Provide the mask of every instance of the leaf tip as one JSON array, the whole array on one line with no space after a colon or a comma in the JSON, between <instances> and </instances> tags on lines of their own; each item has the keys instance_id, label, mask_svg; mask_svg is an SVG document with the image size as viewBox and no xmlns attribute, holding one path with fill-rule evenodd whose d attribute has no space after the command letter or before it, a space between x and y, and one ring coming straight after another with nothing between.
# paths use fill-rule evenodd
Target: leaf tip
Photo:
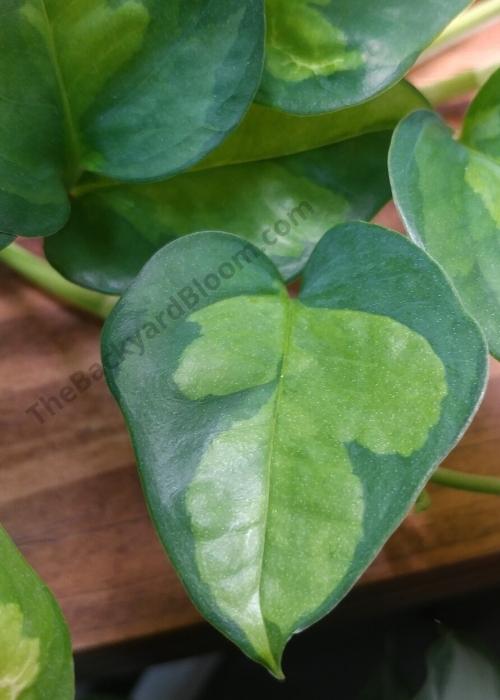
<instances>
[{"instance_id":1,"label":"leaf tip","mask_svg":"<svg viewBox=\"0 0 500 700\"><path fill-rule=\"evenodd\" d=\"M275 659L263 663L269 672L276 680L283 681L285 680L285 675L282 669L281 662L280 660L273 660Z\"/></svg>"}]
</instances>

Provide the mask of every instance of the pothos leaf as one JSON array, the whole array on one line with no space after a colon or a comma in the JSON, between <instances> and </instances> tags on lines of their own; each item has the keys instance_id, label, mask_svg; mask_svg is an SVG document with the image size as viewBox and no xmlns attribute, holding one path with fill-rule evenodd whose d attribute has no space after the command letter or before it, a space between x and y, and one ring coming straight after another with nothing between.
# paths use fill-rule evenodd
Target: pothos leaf
<instances>
[{"instance_id":1,"label":"pothos leaf","mask_svg":"<svg viewBox=\"0 0 500 700\"><path fill-rule=\"evenodd\" d=\"M50 261L62 274L78 284L109 293L122 293L143 265L160 246L184 234L206 229L235 231L266 251L286 278L291 279L301 270L317 240L333 225L351 219L370 219L390 197L386 166L389 132L402 116L426 104L424 98L407 83L401 83L384 96L362 106L337 113L305 118L254 105L240 126L223 145L191 172L158 184L131 185L100 179L88 182L76 192L71 219L62 231L46 240L45 251ZM362 133L380 130L335 145L327 145Z\"/></svg>"},{"instance_id":2,"label":"pothos leaf","mask_svg":"<svg viewBox=\"0 0 500 700\"><path fill-rule=\"evenodd\" d=\"M68 191L85 170L124 180L147 180L166 176L192 165L217 146L242 118L258 87L262 66L264 22L263 0L211 0L168 0L5 0L0 25L0 92L3 98L0 119L0 231L15 234L43 236L62 228L69 215Z\"/></svg>"},{"instance_id":3,"label":"pothos leaf","mask_svg":"<svg viewBox=\"0 0 500 700\"><path fill-rule=\"evenodd\" d=\"M335 112L306 116L299 116L254 103L237 129L212 153L198 165L194 169L204 169L225 165L269 159L298 153L339 142L363 134L393 129L403 117L417 109L429 107L426 98L408 82L403 80L383 94L363 104Z\"/></svg>"},{"instance_id":4,"label":"pothos leaf","mask_svg":"<svg viewBox=\"0 0 500 700\"><path fill-rule=\"evenodd\" d=\"M500 700L500 666L493 663L485 656L469 646L467 646L448 634L433 646L428 656L427 664L428 676L425 684L414 700Z\"/></svg>"},{"instance_id":5,"label":"pothos leaf","mask_svg":"<svg viewBox=\"0 0 500 700\"><path fill-rule=\"evenodd\" d=\"M461 140L456 142L450 129L433 112L419 111L407 117L395 131L389 159L389 168L395 201L413 240L428 251L444 268L454 283L466 307L483 328L492 354L500 359L500 121L500 71L497 71L482 89L473 103L466 119Z\"/></svg>"},{"instance_id":6,"label":"pothos leaf","mask_svg":"<svg viewBox=\"0 0 500 700\"><path fill-rule=\"evenodd\" d=\"M63 231L45 240L45 250L50 263L63 274L78 284L110 293L123 293L145 263L160 247L180 236L205 229L237 232L269 254L286 279L291 279L302 269L316 243L328 228L347 220L372 218L391 197L386 164L391 131L361 137L301 154L184 174L162 183L135 185L114 183L93 190L90 184L88 193L75 201L71 218Z\"/></svg>"},{"instance_id":7,"label":"pothos leaf","mask_svg":"<svg viewBox=\"0 0 500 700\"><path fill-rule=\"evenodd\" d=\"M9 700L74 700L73 664L68 630L58 606L51 594L22 557L4 530L0 528L0 698Z\"/></svg>"},{"instance_id":8,"label":"pothos leaf","mask_svg":"<svg viewBox=\"0 0 500 700\"><path fill-rule=\"evenodd\" d=\"M265 72L258 96L260 102L299 114L312 114L341 108L366 101L401 79L419 55L458 13L469 4L469 0L422 0L416 4L397 0L380 0L374 3L363 0L266 0L267 30Z\"/></svg>"},{"instance_id":9,"label":"pothos leaf","mask_svg":"<svg viewBox=\"0 0 500 700\"><path fill-rule=\"evenodd\" d=\"M148 503L159 534L191 597L204 615L251 657L281 676L281 654L290 636L322 617L344 596L401 521L436 466L462 434L482 395L486 377L486 351L480 330L463 309L438 266L405 238L368 224L355 223L334 228L320 241L305 269L303 288L298 299L291 300L275 267L257 248L237 237L219 232L189 235L166 246L149 261L110 316L104 329L102 352L108 382L125 415L133 439Z\"/></svg>"}]
</instances>

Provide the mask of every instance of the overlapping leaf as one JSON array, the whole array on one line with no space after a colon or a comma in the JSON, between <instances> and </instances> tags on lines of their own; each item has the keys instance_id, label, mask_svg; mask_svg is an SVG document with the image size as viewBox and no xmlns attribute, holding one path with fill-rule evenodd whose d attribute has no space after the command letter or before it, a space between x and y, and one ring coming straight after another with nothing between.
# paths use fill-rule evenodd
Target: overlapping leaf
<instances>
[{"instance_id":1,"label":"overlapping leaf","mask_svg":"<svg viewBox=\"0 0 500 700\"><path fill-rule=\"evenodd\" d=\"M235 231L264 250L279 267L286 278L293 278L302 268L315 244L329 227L349 219L371 219L391 197L386 164L391 132L380 132L298 155L184 174L163 183L136 185L112 185L108 188L92 190L74 203L71 219L63 231L47 239L44 247L51 264L72 280L84 286L110 293L122 293L154 252L170 241L185 234L208 229Z\"/></svg>"},{"instance_id":2,"label":"overlapping leaf","mask_svg":"<svg viewBox=\"0 0 500 700\"><path fill-rule=\"evenodd\" d=\"M403 115L426 104L421 95L404 82L385 95L364 106L338 113L307 118L296 117L255 105L245 120L229 139L193 171L162 183L135 185L99 180L84 185L74 201L71 219L61 232L47 239L45 249L50 262L64 275L79 284L106 292L121 294L152 254L166 243L184 234L205 229L235 231L264 250L288 280L300 272L317 240L333 225L351 219L370 219L390 197L386 166L389 131ZM331 145L326 145L368 131L376 132Z\"/></svg>"},{"instance_id":3,"label":"overlapping leaf","mask_svg":"<svg viewBox=\"0 0 500 700\"><path fill-rule=\"evenodd\" d=\"M7 0L3 3L0 27L0 231L13 234L44 236L60 229L68 218L70 207L67 194L85 170L124 180L140 181L166 176L190 166L219 144L241 119L258 87L262 66L264 20L262 0L210 0L116 0Z\"/></svg>"},{"instance_id":4,"label":"overlapping leaf","mask_svg":"<svg viewBox=\"0 0 500 700\"><path fill-rule=\"evenodd\" d=\"M280 676L282 650L292 634L320 618L343 597L402 519L434 469L462 433L482 395L486 374L486 352L481 332L462 307L439 267L415 246L397 234L362 223L337 226L320 241L304 271L304 285L297 300L290 299L275 267L258 249L234 235L206 233L183 237L162 249L146 265L105 324L102 353L108 381L124 413L133 438L149 506L160 535L193 600L205 616L252 657Z\"/></svg>"},{"instance_id":5,"label":"overlapping leaf","mask_svg":"<svg viewBox=\"0 0 500 700\"><path fill-rule=\"evenodd\" d=\"M0 528L0 696L8 700L74 700L73 668L69 636L67 628L57 604L51 594L24 560L4 530Z\"/></svg>"},{"instance_id":6,"label":"overlapping leaf","mask_svg":"<svg viewBox=\"0 0 500 700\"><path fill-rule=\"evenodd\" d=\"M414 3L397 0L379 0L373 3L362 0L266 0L267 28L265 73L258 97L259 101L298 114L309 114L338 109L365 101L397 82L413 64L418 56L458 13L469 4L469 0L424 0Z\"/></svg>"},{"instance_id":7,"label":"overlapping leaf","mask_svg":"<svg viewBox=\"0 0 500 700\"><path fill-rule=\"evenodd\" d=\"M469 312L477 319L484 331L493 355L500 358L500 71L497 71L479 93L466 118L461 140L454 140L451 130L432 112L420 111L409 116L395 131L389 162L390 173L395 200L412 238L442 265L452 280Z\"/></svg>"}]
</instances>

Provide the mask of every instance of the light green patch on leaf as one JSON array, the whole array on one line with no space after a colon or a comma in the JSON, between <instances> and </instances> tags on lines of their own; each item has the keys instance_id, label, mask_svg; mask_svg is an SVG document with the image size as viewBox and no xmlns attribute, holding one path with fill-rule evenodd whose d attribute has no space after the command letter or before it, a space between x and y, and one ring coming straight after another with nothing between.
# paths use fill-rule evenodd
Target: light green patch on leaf
<instances>
[{"instance_id":1,"label":"light green patch on leaf","mask_svg":"<svg viewBox=\"0 0 500 700\"><path fill-rule=\"evenodd\" d=\"M342 442L356 441L378 454L396 452L407 456L420 447L440 415L440 403L446 393L445 368L424 338L389 318L344 310L310 309L297 300L289 300L285 297L237 297L213 304L191 314L189 320L200 325L200 335L184 352L174 378L180 389L191 400L230 394L276 380L290 380L290 396L304 396L303 403L296 405L307 414L328 413L328 406L333 399L336 405L335 415L327 418L328 430L334 438ZM348 408L351 402L362 407L359 414ZM255 327L263 337L255 341ZM296 416L295 421L300 428L303 418ZM284 367L291 377L284 375Z\"/></svg>"},{"instance_id":2,"label":"light green patch on leaf","mask_svg":"<svg viewBox=\"0 0 500 700\"><path fill-rule=\"evenodd\" d=\"M332 4L331 0L267 0L266 5L267 28L266 59L266 68L274 77L289 81L301 81L312 76L327 76L339 71L344 71L358 68L364 63L361 54L357 51L346 49L346 35L331 23L321 12L321 8Z\"/></svg>"},{"instance_id":3,"label":"light green patch on leaf","mask_svg":"<svg viewBox=\"0 0 500 700\"><path fill-rule=\"evenodd\" d=\"M375 3L364 0L266 0L267 34L265 71L257 98L259 103L299 115L313 115L362 104L398 82L415 62L418 56L449 23L458 14L469 4L469 0L421 0L417 3L402 2L398 0L379 0Z\"/></svg>"},{"instance_id":4,"label":"light green patch on leaf","mask_svg":"<svg viewBox=\"0 0 500 700\"><path fill-rule=\"evenodd\" d=\"M299 299L289 299L282 278L267 257L243 239L219 232L205 232L177 239L154 255L107 320L103 336L103 361L108 381L125 415L133 439L148 503L159 534L198 609L241 649L280 677L282 651L291 636L324 616L343 598L408 512L434 470L461 435L482 395L486 376L486 347L477 325L467 315L439 266L403 237L368 224L354 223L335 227L321 239L305 267ZM144 353L130 352L131 338L144 338ZM152 322L162 323L162 331L149 339L146 330ZM234 274L222 275L230 263Z\"/></svg>"},{"instance_id":5,"label":"light green patch on leaf","mask_svg":"<svg viewBox=\"0 0 500 700\"><path fill-rule=\"evenodd\" d=\"M0 528L0 700L74 700L74 679L70 640L67 627L60 610L52 595L22 557L4 530Z\"/></svg>"},{"instance_id":6,"label":"light green patch on leaf","mask_svg":"<svg viewBox=\"0 0 500 700\"><path fill-rule=\"evenodd\" d=\"M364 502L361 481L355 476L346 446L355 441L378 455L398 453L407 457L423 446L432 427L438 422L447 390L444 366L423 337L389 318L345 310L313 309L285 297L239 297L215 303L189 316L189 321L198 324L200 336L185 349L173 378L186 397L193 401L236 393L273 381L277 384L272 395L255 416L236 422L210 442L186 494L201 576L211 588L218 607L245 632L257 656L278 669L282 647L273 643L273 634L287 639L302 620L319 608L347 574L363 531ZM302 559L294 557L295 552L304 552Z\"/></svg>"},{"instance_id":7,"label":"light green patch on leaf","mask_svg":"<svg viewBox=\"0 0 500 700\"><path fill-rule=\"evenodd\" d=\"M192 400L204 399L209 395L223 396L268 383L275 379L280 364L284 330L284 306L273 297L236 297L204 308L190 316L191 321L201 325L201 335L189 345L184 352L174 376L174 380L185 396ZM255 327L259 328L259 343L255 343ZM205 364L202 372L200 362L202 357Z\"/></svg>"},{"instance_id":8,"label":"light green patch on leaf","mask_svg":"<svg viewBox=\"0 0 500 700\"><path fill-rule=\"evenodd\" d=\"M14 604L0 604L0 700L18 700L23 692L32 686L39 672L40 640L25 636L23 629L23 615L19 606Z\"/></svg>"},{"instance_id":9,"label":"light green patch on leaf","mask_svg":"<svg viewBox=\"0 0 500 700\"><path fill-rule=\"evenodd\" d=\"M470 122L466 120L463 139L455 140L452 133L436 114L421 111L416 112L405 119L394 133L389 159L389 170L396 203L412 238L440 263L451 278L458 291L465 306L481 325L488 341L491 354L500 358L500 158L495 157L495 142L487 138L481 124L481 118L489 103L480 91L477 97L478 107L473 103L470 112ZM500 71L490 79L495 87L499 84ZM486 97L492 98L491 83L485 85ZM468 143L486 146L483 153ZM497 145L500 149L500 131Z\"/></svg>"}]
</instances>

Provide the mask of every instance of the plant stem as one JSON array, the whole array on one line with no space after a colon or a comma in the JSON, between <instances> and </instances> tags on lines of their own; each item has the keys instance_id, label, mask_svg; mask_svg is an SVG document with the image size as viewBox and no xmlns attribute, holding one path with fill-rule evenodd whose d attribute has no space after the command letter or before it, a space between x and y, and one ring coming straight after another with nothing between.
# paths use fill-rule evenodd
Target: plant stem
<instances>
[{"instance_id":1,"label":"plant stem","mask_svg":"<svg viewBox=\"0 0 500 700\"><path fill-rule=\"evenodd\" d=\"M427 85L419 88L420 90L433 106L437 106L445 102L461 96L471 91L479 89L499 66L495 64L481 69L470 69L450 78Z\"/></svg>"},{"instance_id":2,"label":"plant stem","mask_svg":"<svg viewBox=\"0 0 500 700\"><path fill-rule=\"evenodd\" d=\"M34 284L58 299L70 305L104 319L108 316L117 301L117 297L103 294L86 289L70 282L65 279L45 260L23 248L19 244L13 243L0 252L0 261L4 263Z\"/></svg>"},{"instance_id":3,"label":"plant stem","mask_svg":"<svg viewBox=\"0 0 500 700\"><path fill-rule=\"evenodd\" d=\"M462 12L437 38L429 48L422 55L417 63L420 64L432 58L448 48L452 46L473 32L480 29L497 18L500 18L500 0L483 0L483 1Z\"/></svg>"},{"instance_id":4,"label":"plant stem","mask_svg":"<svg viewBox=\"0 0 500 700\"><path fill-rule=\"evenodd\" d=\"M471 491L486 494L500 495L500 478L470 474L444 468L439 468L432 477L431 481L436 484L443 486L460 490Z\"/></svg>"},{"instance_id":5,"label":"plant stem","mask_svg":"<svg viewBox=\"0 0 500 700\"><path fill-rule=\"evenodd\" d=\"M431 507L432 503L431 497L426 489L424 489L419 496L415 504L414 509L416 513L422 513L426 511Z\"/></svg>"}]
</instances>

